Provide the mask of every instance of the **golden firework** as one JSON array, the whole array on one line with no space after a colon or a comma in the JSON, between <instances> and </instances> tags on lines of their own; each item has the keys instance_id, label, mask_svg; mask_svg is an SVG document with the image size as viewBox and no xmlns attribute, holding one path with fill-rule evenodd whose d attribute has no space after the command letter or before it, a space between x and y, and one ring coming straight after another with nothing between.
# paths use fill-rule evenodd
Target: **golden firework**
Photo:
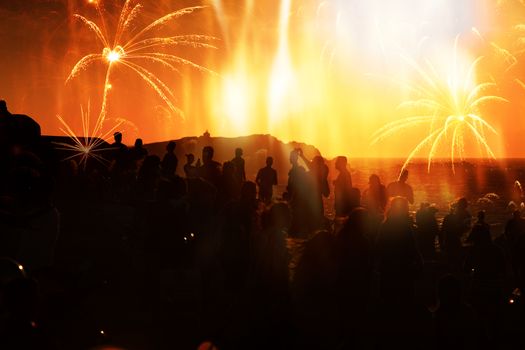
<instances>
[{"instance_id":1,"label":"golden firework","mask_svg":"<svg viewBox=\"0 0 525 350\"><path fill-rule=\"evenodd\" d=\"M100 6L98 1L94 1L100 16L101 26L79 14L73 15L92 31L102 46L101 52L88 54L83 57L75 64L68 77L66 83L75 77L95 62L104 62L107 66L106 70L100 119L103 124L107 113L108 93L112 86L110 80L113 65L121 65L128 68L139 76L152 88L171 110L177 113L183 114L172 102L173 92L162 80L145 67L142 63L147 62L159 64L180 74L177 65L186 65L204 72L214 73L214 72L188 59L157 50L161 49L185 46L196 48L216 48L209 43L216 38L207 35L191 34L172 36L155 36L154 30L180 17L204 8L205 6L187 7L167 14L155 20L148 25L139 30L133 30L132 25L142 9L142 5L132 0L126 0L122 8L112 41L107 33L103 10Z\"/></svg>"},{"instance_id":2,"label":"golden firework","mask_svg":"<svg viewBox=\"0 0 525 350\"><path fill-rule=\"evenodd\" d=\"M483 57L479 57L470 63L467 70L463 71L459 68L458 47L458 38L456 38L454 49L454 59L449 71L445 74L440 74L431 62L427 61L423 66L408 57L403 57L414 70L420 78L420 83L412 84L402 83L418 97L401 104L399 108L409 111L409 116L387 124L382 127L373 134L372 145L387 137L398 134L403 129L418 127L425 124L430 127L429 131L417 144L409 154L403 166L403 170L416 155L426 148L428 149L427 157L427 168L429 172L432 162L442 147L448 147L453 173L455 169L453 164L457 158L463 160L465 155L465 138L469 135L475 139L482 151L492 158L496 158L485 136L485 129L497 135L496 131L482 115L480 108L482 104L499 101L509 102L501 97L487 94L487 91L495 87L494 83L489 82L477 83L474 76L476 67Z\"/></svg>"},{"instance_id":3,"label":"golden firework","mask_svg":"<svg viewBox=\"0 0 525 350\"><path fill-rule=\"evenodd\" d=\"M113 127L103 132L102 118L100 113L95 123L93 130L90 130L91 125L90 116L90 107L89 103L86 111L82 106L80 108L81 112L82 136L78 136L61 116L57 116L62 126L60 129L71 141L70 143L62 142L54 142L56 149L74 152L71 156L66 157L64 161L76 158L79 158L79 165L83 166L84 170L86 169L88 160L93 159L106 165L110 162L104 158L103 153L113 149L110 147L105 147L114 131L124 122L120 119Z\"/></svg>"}]
</instances>

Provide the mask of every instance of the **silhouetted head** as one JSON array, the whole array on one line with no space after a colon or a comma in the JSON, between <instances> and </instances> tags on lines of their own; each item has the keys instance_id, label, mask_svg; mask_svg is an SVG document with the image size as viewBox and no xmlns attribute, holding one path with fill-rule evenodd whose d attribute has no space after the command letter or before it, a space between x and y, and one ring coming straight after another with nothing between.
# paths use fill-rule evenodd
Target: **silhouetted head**
<instances>
[{"instance_id":1,"label":"silhouetted head","mask_svg":"<svg viewBox=\"0 0 525 350\"><path fill-rule=\"evenodd\" d=\"M256 201L257 193L256 185L255 183L250 181L245 181L247 182L244 182L241 188L241 193L240 200L245 203L255 202Z\"/></svg>"},{"instance_id":2,"label":"silhouetted head","mask_svg":"<svg viewBox=\"0 0 525 350\"><path fill-rule=\"evenodd\" d=\"M205 146L202 151L202 156L203 162L211 161L213 158L214 154L214 150L212 146Z\"/></svg>"},{"instance_id":3,"label":"silhouetted head","mask_svg":"<svg viewBox=\"0 0 525 350\"><path fill-rule=\"evenodd\" d=\"M117 143L121 143L122 142L122 138L123 136L121 132L118 131L113 134L115 142Z\"/></svg>"},{"instance_id":4,"label":"silhouetted head","mask_svg":"<svg viewBox=\"0 0 525 350\"><path fill-rule=\"evenodd\" d=\"M0 116L4 116L9 114L7 107L6 101L4 100L0 100Z\"/></svg>"},{"instance_id":5,"label":"silhouetted head","mask_svg":"<svg viewBox=\"0 0 525 350\"><path fill-rule=\"evenodd\" d=\"M465 210L468 206L468 202L466 198L463 197L459 199L456 204L456 209L461 210Z\"/></svg>"},{"instance_id":6,"label":"silhouetted head","mask_svg":"<svg viewBox=\"0 0 525 350\"><path fill-rule=\"evenodd\" d=\"M271 157L267 157L266 160L266 164L268 167L272 167L273 163L273 158Z\"/></svg>"},{"instance_id":7,"label":"silhouetted head","mask_svg":"<svg viewBox=\"0 0 525 350\"><path fill-rule=\"evenodd\" d=\"M521 212L519 210L515 210L513 213L513 218L516 219L520 219L521 217Z\"/></svg>"},{"instance_id":8,"label":"silhouetted head","mask_svg":"<svg viewBox=\"0 0 525 350\"><path fill-rule=\"evenodd\" d=\"M489 226L478 223L473 226L471 235L469 237L472 242L477 246L484 246L489 245L492 241L490 230Z\"/></svg>"},{"instance_id":9,"label":"silhouetted head","mask_svg":"<svg viewBox=\"0 0 525 350\"><path fill-rule=\"evenodd\" d=\"M359 207L352 210L349 215L348 219L344 225L342 229L340 234L343 236L349 236L359 234L365 234L366 229L368 222L369 214L367 209Z\"/></svg>"},{"instance_id":10,"label":"silhouetted head","mask_svg":"<svg viewBox=\"0 0 525 350\"><path fill-rule=\"evenodd\" d=\"M389 207L387 216L389 217L387 218L404 218L409 216L409 205L408 200L404 197L403 197L398 196L391 199Z\"/></svg>"},{"instance_id":11,"label":"silhouetted head","mask_svg":"<svg viewBox=\"0 0 525 350\"><path fill-rule=\"evenodd\" d=\"M192 164L194 162L195 158L193 154L191 152L190 154L186 154L187 163L190 164Z\"/></svg>"},{"instance_id":12,"label":"silhouetted head","mask_svg":"<svg viewBox=\"0 0 525 350\"><path fill-rule=\"evenodd\" d=\"M346 169L347 165L347 158L344 156L338 156L336 160L335 166L337 170L341 171Z\"/></svg>"},{"instance_id":13,"label":"silhouetted head","mask_svg":"<svg viewBox=\"0 0 525 350\"><path fill-rule=\"evenodd\" d=\"M142 148L143 144L143 140L141 138L137 138L135 141L134 147L135 146L137 148Z\"/></svg>"},{"instance_id":14,"label":"silhouetted head","mask_svg":"<svg viewBox=\"0 0 525 350\"><path fill-rule=\"evenodd\" d=\"M167 144L166 149L167 151L171 153L175 150L176 146L176 143L173 141L171 141Z\"/></svg>"},{"instance_id":15,"label":"silhouetted head","mask_svg":"<svg viewBox=\"0 0 525 350\"><path fill-rule=\"evenodd\" d=\"M484 210L480 210L479 212L478 210L477 217L479 223L480 223L484 222L485 218L485 212Z\"/></svg>"},{"instance_id":16,"label":"silhouetted head","mask_svg":"<svg viewBox=\"0 0 525 350\"><path fill-rule=\"evenodd\" d=\"M312 165L314 170L315 169L319 171L323 168L325 164L324 163L324 159L322 156L318 155L319 156L315 156L312 160Z\"/></svg>"},{"instance_id":17,"label":"silhouetted head","mask_svg":"<svg viewBox=\"0 0 525 350\"><path fill-rule=\"evenodd\" d=\"M447 274L439 280L438 285L438 295L440 307L458 307L461 303L461 284L459 280L454 276L450 274Z\"/></svg>"},{"instance_id":18,"label":"silhouetted head","mask_svg":"<svg viewBox=\"0 0 525 350\"><path fill-rule=\"evenodd\" d=\"M381 183L380 180L379 176L375 174L371 174L369 178L369 185L372 187L380 186Z\"/></svg>"},{"instance_id":19,"label":"silhouetted head","mask_svg":"<svg viewBox=\"0 0 525 350\"><path fill-rule=\"evenodd\" d=\"M296 165L298 164L299 154L298 150L295 149L290 152L290 163L295 166Z\"/></svg>"},{"instance_id":20,"label":"silhouetted head","mask_svg":"<svg viewBox=\"0 0 525 350\"><path fill-rule=\"evenodd\" d=\"M408 171L407 169L403 169L403 170L400 175L398 181L399 179L399 182L405 183L408 179Z\"/></svg>"},{"instance_id":21,"label":"silhouetted head","mask_svg":"<svg viewBox=\"0 0 525 350\"><path fill-rule=\"evenodd\" d=\"M238 157L242 157L243 153L243 152L242 148L236 148L235 151L235 156Z\"/></svg>"}]
</instances>

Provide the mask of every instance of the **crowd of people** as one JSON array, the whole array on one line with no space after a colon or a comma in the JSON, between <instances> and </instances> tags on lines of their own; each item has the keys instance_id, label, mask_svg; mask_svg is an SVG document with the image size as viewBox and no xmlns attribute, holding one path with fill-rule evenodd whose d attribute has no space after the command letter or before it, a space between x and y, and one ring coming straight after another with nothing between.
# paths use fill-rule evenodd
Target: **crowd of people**
<instances>
[{"instance_id":1,"label":"crowd of people","mask_svg":"<svg viewBox=\"0 0 525 350\"><path fill-rule=\"evenodd\" d=\"M119 131L105 156L108 162L101 165L92 160L82 167L75 158L53 163L53 150L44 143L30 120L16 124L2 103L0 119L0 134L11 136L0 144L0 344L6 349L102 348L110 343L132 349L199 348L238 349L267 349L514 348L523 348L523 308L520 297L525 284L525 221L516 210L505 225L504 233L496 239L481 210L473 220L466 198L456 201L441 223L436 207L422 202L414 216L410 209L416 200L405 168L397 180L385 186L378 175L370 174L368 187L361 190L354 186L346 157L336 157L337 176L330 184L328 163L320 155L308 160L300 148L291 150L286 190L278 194L275 187L284 177L273 168L273 157L268 157L253 180L247 177L242 148L236 148L232 159L221 164L214 159L214 148L206 145L196 163L194 154L187 154L184 165L177 160L175 141L168 142L164 156L150 154L139 138L131 148L126 146ZM335 219L327 219L325 205L332 192Z\"/></svg>"}]
</instances>

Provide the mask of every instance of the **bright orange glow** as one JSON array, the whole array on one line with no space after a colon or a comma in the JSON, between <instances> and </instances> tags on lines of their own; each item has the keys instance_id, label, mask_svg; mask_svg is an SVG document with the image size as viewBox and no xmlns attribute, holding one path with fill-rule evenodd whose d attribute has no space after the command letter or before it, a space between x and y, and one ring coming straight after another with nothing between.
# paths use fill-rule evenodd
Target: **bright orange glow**
<instances>
[{"instance_id":1,"label":"bright orange glow","mask_svg":"<svg viewBox=\"0 0 525 350\"><path fill-rule=\"evenodd\" d=\"M433 161L439 151L449 148L453 173L455 169L454 161L458 158L464 160L466 152L473 149L468 145L477 143L479 152L491 158L496 158L485 134L485 129L497 135L497 131L482 116L480 110L481 104L499 102L509 102L501 97L487 94L488 90L496 88L494 83L477 83L475 77L475 71L482 57L480 57L469 64L461 64L462 58L458 49L458 38L456 38L451 62L441 74L436 67L429 61L423 66L407 57L406 60L420 76L420 81L414 79L414 83L407 82L403 84L416 95L418 99L407 101L400 105L400 110L408 110L409 116L387 124L374 133L372 145L389 136L402 136L402 131L408 128L417 128L422 124L427 124L429 128L428 132L421 135L414 143L414 148L407 157L403 167L407 166L415 156L419 155L423 149L427 148L428 170L429 172Z\"/></svg>"},{"instance_id":2,"label":"bright orange glow","mask_svg":"<svg viewBox=\"0 0 525 350\"><path fill-rule=\"evenodd\" d=\"M110 38L107 31L106 18L101 8L97 6L101 24L96 23L79 14L72 16L84 24L93 34L95 39L104 46L101 54L92 53L80 58L73 67L66 80L68 82L75 78L83 71L102 58L108 62L105 74L105 81L103 85L102 102L99 115L102 125L108 113L108 106L109 90L112 86L109 81L113 65L117 62L145 81L147 85L155 91L158 95L174 113L183 113L172 102L173 90L160 78L150 70L144 66L144 61L159 64L178 73L177 66L187 66L207 72L211 71L189 60L173 54L163 52L162 48L177 46L188 46L196 48L214 48L206 42L215 38L196 34L169 36L156 36L153 32L173 20L203 8L202 6L188 7L171 12L155 19L140 30L134 30L135 20L142 11L142 5L132 0L126 0L121 8L113 38L113 49L110 48Z\"/></svg>"},{"instance_id":3,"label":"bright orange glow","mask_svg":"<svg viewBox=\"0 0 525 350\"><path fill-rule=\"evenodd\" d=\"M119 60L121 56L120 53L114 50L111 50L108 54L107 52L106 59L111 63L112 63Z\"/></svg>"},{"instance_id":4,"label":"bright orange glow","mask_svg":"<svg viewBox=\"0 0 525 350\"><path fill-rule=\"evenodd\" d=\"M464 96L481 84L495 84L487 91L480 91L479 96L500 96L508 103L484 103L475 114L492 127L476 127L479 137L469 131L472 120L468 115L450 113L449 125L464 125L465 145L454 144L455 150L464 149L454 157L525 156L522 140L525 129L523 57L516 54L524 48L525 7L518 1L468 0L463 1L379 0L362 1L332 0L293 1L219 0L188 2L198 10L159 24L135 41L131 40L155 20L179 10L180 3L169 0L149 1L85 0L58 10L52 7L45 13L35 13L30 5L18 12L0 6L0 26L7 34L3 43L10 55L0 65L0 75L5 83L0 85L0 98L6 99L12 111L30 114L41 123L44 134L61 134L62 123L54 117L58 114L64 116L74 131L83 125L77 114L79 104L91 99L93 111L107 110L108 118L125 118L137 126L139 136L148 142L201 134L208 129L212 136L230 137L258 133L271 134L285 141L296 140L316 145L327 158L342 154L352 157L408 157L418 142L434 127L424 123L413 125L371 146L374 133L385 126L411 116L404 108L407 102L421 101L423 94L407 87L421 83L421 76L410 60L445 86L449 77L458 77L466 84L449 86L449 96ZM453 128L440 142L431 153L433 158L451 158ZM483 56L470 78L466 80L463 67ZM458 35L457 72L450 60L454 53L453 44ZM74 65L85 54L86 59L90 65ZM429 148L413 156L427 158ZM74 78L63 84L73 67ZM124 142L132 143L131 134L124 134ZM143 44L144 51L134 51L138 42ZM188 59L174 63L174 57ZM121 4L128 5L122 13Z\"/></svg>"},{"instance_id":5,"label":"bright orange glow","mask_svg":"<svg viewBox=\"0 0 525 350\"><path fill-rule=\"evenodd\" d=\"M210 130L213 134L228 136L253 133L270 133L285 140L301 140L315 145L328 156L343 154L354 156L408 156L413 150L404 135L400 140L369 146L373 133L381 127L404 117L398 106L409 100L419 99L416 93L404 86L421 78L419 73L404 56L415 62L418 56L423 56L421 61L433 60L433 70L448 71L444 76L445 86L449 75L458 81L462 73L452 68L448 58L452 57L455 37L462 31L471 32L473 25L480 25L471 9L459 9L457 14L465 24L458 25L456 20L448 19L455 6L452 1L435 2L393 1L388 3L375 1L357 6L345 1L316 1L300 6L289 0L281 0L270 18L265 20L272 25L270 40L264 31L257 31L262 9L252 1L245 1L245 5L234 20L226 1L214 0L213 4L231 58L219 73L224 77L222 83L210 85L208 92L211 115L217 115L216 111L221 111L218 124L212 118ZM460 85L449 86L450 96L463 98L479 85L474 71ZM452 127L460 124L467 125L466 115L473 112L450 101ZM450 156L450 148L437 147L437 141L432 147L431 158ZM445 38L428 38L425 27L447 34ZM460 146L465 155L478 156L483 154L472 151L471 146ZM493 145L494 136L488 140L480 132L478 140ZM420 136L424 129L417 125L413 132ZM455 138L462 140L463 135L458 126ZM416 152L409 157L425 156ZM428 24L421 24L428 18L433 20ZM461 52L462 56L477 55L468 53ZM488 153L491 157L493 150L487 148ZM465 45L464 50L474 49Z\"/></svg>"}]
</instances>

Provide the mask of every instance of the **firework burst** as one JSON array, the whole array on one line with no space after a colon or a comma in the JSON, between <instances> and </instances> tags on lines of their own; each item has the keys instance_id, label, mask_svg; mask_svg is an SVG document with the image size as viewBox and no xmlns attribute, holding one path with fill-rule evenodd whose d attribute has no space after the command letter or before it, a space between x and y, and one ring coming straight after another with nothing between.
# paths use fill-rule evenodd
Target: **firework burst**
<instances>
[{"instance_id":1,"label":"firework burst","mask_svg":"<svg viewBox=\"0 0 525 350\"><path fill-rule=\"evenodd\" d=\"M62 126L60 129L71 141L70 143L62 142L54 142L56 149L72 152L73 154L63 159L64 161L76 158L79 158L79 164L85 171L89 159L95 160L106 165L110 162L104 158L103 153L114 149L106 146L112 134L124 121L120 119L113 127L104 132L103 129L101 114L96 121L93 130L90 130L91 125L90 116L90 107L89 103L86 111L81 105L82 136L78 136L61 116L57 116Z\"/></svg>"},{"instance_id":2,"label":"firework burst","mask_svg":"<svg viewBox=\"0 0 525 350\"><path fill-rule=\"evenodd\" d=\"M101 26L81 15L75 14L74 16L88 27L95 35L102 47L101 52L88 54L83 57L75 64L68 77L66 83L97 62L103 62L107 66L106 70L100 119L103 124L107 113L108 95L112 85L110 79L113 66L120 65L126 67L138 75L151 87L173 112L183 114L172 102L173 92L163 81L144 66L145 62L158 64L179 74L178 66L185 65L201 71L215 74L214 72L192 61L173 54L166 53L160 49L186 46L196 48L216 48L209 43L216 38L210 36L194 34L171 36L155 36L154 31L171 21L206 7L203 6L187 7L167 14L155 20L148 25L139 30L134 30L132 25L141 12L142 5L133 0L126 0L121 11L112 40L108 34L104 13L98 1L94 2L97 8L100 18Z\"/></svg>"},{"instance_id":3,"label":"firework burst","mask_svg":"<svg viewBox=\"0 0 525 350\"><path fill-rule=\"evenodd\" d=\"M494 102L509 102L501 97L487 94L487 90L494 87L495 83L474 83L475 68L483 57L479 57L470 64L465 74L461 74L458 64L457 37L454 48L454 58L451 71L445 75L440 75L430 61L422 65L407 57L403 57L416 72L421 82L417 84L402 83L411 91L417 95L417 99L408 101L398 106L402 109L410 111L411 115L387 124L375 132L372 137L372 145L405 129L428 125L429 131L412 150L405 161L402 170L406 167L414 157L424 149L428 149L427 160L427 168L430 172L431 165L441 147L449 147L450 161L454 173L454 163L457 158L463 160L465 155L465 140L467 136L474 138L482 151L492 158L496 158L485 136L485 129L497 135L496 130L483 118L479 108L482 104Z\"/></svg>"}]
</instances>

